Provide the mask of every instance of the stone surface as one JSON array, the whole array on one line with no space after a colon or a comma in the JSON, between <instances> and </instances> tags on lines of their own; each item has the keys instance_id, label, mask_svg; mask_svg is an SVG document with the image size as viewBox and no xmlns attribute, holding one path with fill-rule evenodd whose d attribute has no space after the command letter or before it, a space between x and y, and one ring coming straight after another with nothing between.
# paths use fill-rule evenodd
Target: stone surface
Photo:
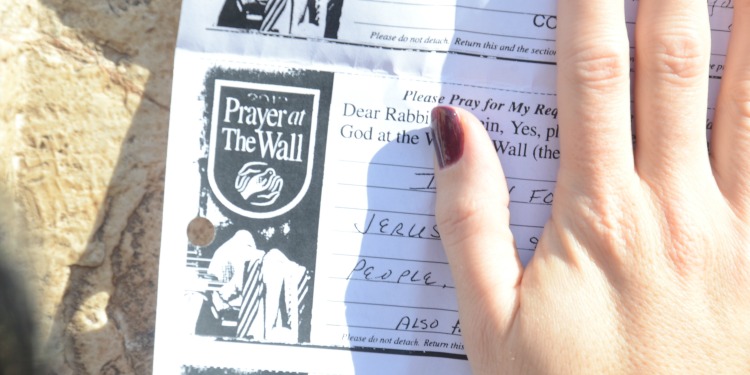
<instances>
[{"instance_id":1,"label":"stone surface","mask_svg":"<svg viewBox=\"0 0 750 375\"><path fill-rule=\"evenodd\" d=\"M174 48L181 1L175 0L3 0L0 5L0 137L0 175L4 184L0 221L12 237L0 236L29 280L37 308L40 347L51 374L151 374L168 116Z\"/></svg>"}]
</instances>

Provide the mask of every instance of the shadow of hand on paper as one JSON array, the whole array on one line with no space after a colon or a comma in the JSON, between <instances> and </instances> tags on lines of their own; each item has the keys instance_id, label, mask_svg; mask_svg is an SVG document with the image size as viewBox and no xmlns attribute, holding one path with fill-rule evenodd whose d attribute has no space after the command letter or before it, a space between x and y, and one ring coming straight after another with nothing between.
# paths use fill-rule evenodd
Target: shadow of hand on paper
<instances>
[{"instance_id":1,"label":"shadow of hand on paper","mask_svg":"<svg viewBox=\"0 0 750 375\"><path fill-rule=\"evenodd\" d=\"M352 186L350 194L366 195L366 207L350 207L352 211L362 212L351 216L357 220L348 228L354 235L362 238L358 255L350 255L347 287L345 298L348 337L342 338L343 344L352 346L353 365L357 374L389 373L398 369L399 373L422 372L426 369L423 362L411 360L409 355L417 358L434 357L434 364L443 361L437 349L425 345L428 341L449 343L461 341L451 338L457 322L456 310L451 308L454 291L448 265L440 243L440 235L434 217L435 189L432 162L433 149L430 128L421 128L402 133L382 147L368 162L367 186ZM377 354L394 354L385 359ZM449 353L445 358L457 358Z\"/></svg>"}]
</instances>

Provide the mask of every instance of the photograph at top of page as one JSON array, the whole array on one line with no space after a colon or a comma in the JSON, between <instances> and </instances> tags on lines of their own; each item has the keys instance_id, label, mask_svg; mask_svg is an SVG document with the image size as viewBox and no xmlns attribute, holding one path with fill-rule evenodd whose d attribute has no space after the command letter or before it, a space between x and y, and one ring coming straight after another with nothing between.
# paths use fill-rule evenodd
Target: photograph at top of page
<instances>
[{"instance_id":1,"label":"photograph at top of page","mask_svg":"<svg viewBox=\"0 0 750 375\"><path fill-rule=\"evenodd\" d=\"M343 4L343 0L239 0L226 0L218 17L217 26L236 28L300 36L321 37L332 39L337 39Z\"/></svg>"}]
</instances>

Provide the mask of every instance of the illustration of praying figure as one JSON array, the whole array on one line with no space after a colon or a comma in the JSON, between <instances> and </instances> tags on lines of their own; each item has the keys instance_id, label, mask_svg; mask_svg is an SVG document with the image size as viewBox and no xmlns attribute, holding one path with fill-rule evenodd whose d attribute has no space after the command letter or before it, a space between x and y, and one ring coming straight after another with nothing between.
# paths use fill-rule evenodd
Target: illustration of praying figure
<instances>
[{"instance_id":1,"label":"illustration of praying figure","mask_svg":"<svg viewBox=\"0 0 750 375\"><path fill-rule=\"evenodd\" d=\"M208 268L208 274L225 283L222 287L213 293L211 300L213 314L216 319L222 320L222 326L237 326L236 337L259 341L297 343L299 339L300 314L308 308L305 303L309 288L310 274L306 268L290 260L279 249L272 249L266 252L255 247L255 241L250 232L246 230L238 230L235 235L217 249Z\"/></svg>"}]
</instances>

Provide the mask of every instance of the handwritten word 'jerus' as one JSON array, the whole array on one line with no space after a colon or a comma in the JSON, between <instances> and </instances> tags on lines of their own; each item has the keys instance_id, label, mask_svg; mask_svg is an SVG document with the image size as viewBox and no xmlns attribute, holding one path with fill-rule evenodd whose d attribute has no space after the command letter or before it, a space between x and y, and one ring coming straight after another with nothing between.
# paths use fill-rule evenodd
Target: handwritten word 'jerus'
<instances>
[{"instance_id":1,"label":"handwritten word 'jerus'","mask_svg":"<svg viewBox=\"0 0 750 375\"><path fill-rule=\"evenodd\" d=\"M440 239L440 235L436 224L428 229L428 226L415 223L409 223L393 220L388 217L381 217L374 212L365 223L364 229L360 229L356 222L354 225L355 229L362 234L375 234L414 238Z\"/></svg>"}]
</instances>

